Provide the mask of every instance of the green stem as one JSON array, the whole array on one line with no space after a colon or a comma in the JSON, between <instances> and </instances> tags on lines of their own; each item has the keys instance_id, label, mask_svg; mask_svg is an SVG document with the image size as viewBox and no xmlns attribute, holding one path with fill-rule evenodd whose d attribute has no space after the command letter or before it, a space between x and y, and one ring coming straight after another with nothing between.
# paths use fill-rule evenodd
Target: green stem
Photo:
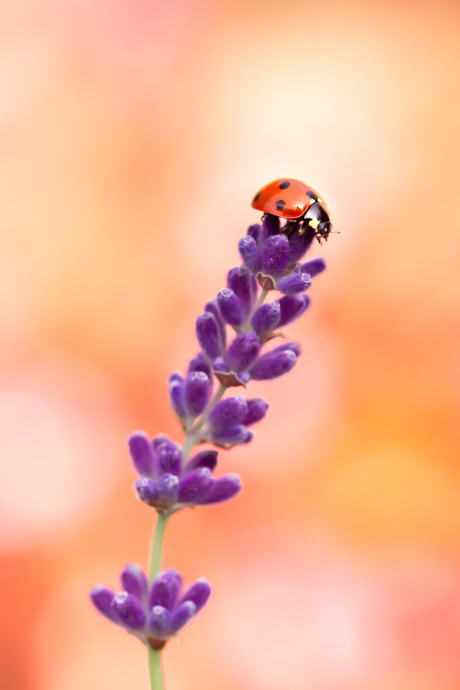
<instances>
[{"instance_id":1,"label":"green stem","mask_svg":"<svg viewBox=\"0 0 460 690\"><path fill-rule=\"evenodd\" d=\"M150 568L150 582L152 583L158 575L161 569L162 554L164 535L167 522L168 516L161 512L157 512L157 520L151 549ZM149 647L148 649L149 659L149 667L151 690L164 690L161 654L161 650L155 650Z\"/></svg>"},{"instance_id":2,"label":"green stem","mask_svg":"<svg viewBox=\"0 0 460 690\"><path fill-rule=\"evenodd\" d=\"M149 664L150 682L151 690L164 690L163 673L162 669L161 650L155 650L149 647L148 651L149 657Z\"/></svg>"},{"instance_id":3,"label":"green stem","mask_svg":"<svg viewBox=\"0 0 460 690\"><path fill-rule=\"evenodd\" d=\"M150 568L150 582L153 582L156 578L161 569L161 565L163 542L165 530L168 518L168 516L163 513L159 512L157 514L157 521L155 529L151 551Z\"/></svg>"},{"instance_id":4,"label":"green stem","mask_svg":"<svg viewBox=\"0 0 460 690\"><path fill-rule=\"evenodd\" d=\"M262 289L258 299L253 309L253 313L263 304L267 295L269 291L266 289Z\"/></svg>"},{"instance_id":5,"label":"green stem","mask_svg":"<svg viewBox=\"0 0 460 690\"><path fill-rule=\"evenodd\" d=\"M182 466L185 466L188 460L196 441L195 435L192 433L186 433L186 439L183 446L182 451Z\"/></svg>"}]
</instances>

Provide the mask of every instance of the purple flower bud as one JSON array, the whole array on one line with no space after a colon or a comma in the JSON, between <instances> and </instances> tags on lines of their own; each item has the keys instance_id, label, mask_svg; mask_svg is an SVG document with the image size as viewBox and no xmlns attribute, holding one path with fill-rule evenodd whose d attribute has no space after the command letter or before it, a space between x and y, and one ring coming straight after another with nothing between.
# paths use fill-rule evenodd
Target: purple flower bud
<instances>
[{"instance_id":1,"label":"purple flower bud","mask_svg":"<svg viewBox=\"0 0 460 690\"><path fill-rule=\"evenodd\" d=\"M155 452L159 474L163 474L167 473L175 475L180 475L182 464L182 456L181 452L175 444L170 439L165 439L157 448Z\"/></svg>"},{"instance_id":2,"label":"purple flower bud","mask_svg":"<svg viewBox=\"0 0 460 690\"><path fill-rule=\"evenodd\" d=\"M264 240L273 235L278 235L280 232L280 218L276 216L270 215L266 215L263 220L262 226L262 230L261 234L262 240Z\"/></svg>"},{"instance_id":3,"label":"purple flower bud","mask_svg":"<svg viewBox=\"0 0 460 690\"><path fill-rule=\"evenodd\" d=\"M157 483L151 479L146 477L142 477L135 482L135 488L138 495L141 500L147 504L151 506L155 505L158 499L159 493Z\"/></svg>"},{"instance_id":4,"label":"purple flower bud","mask_svg":"<svg viewBox=\"0 0 460 690\"><path fill-rule=\"evenodd\" d=\"M205 496L211 487L213 481L211 471L207 468L200 468L189 472L188 472L180 482L178 490L178 502L186 504L191 503L195 503Z\"/></svg>"},{"instance_id":5,"label":"purple flower bud","mask_svg":"<svg viewBox=\"0 0 460 690\"><path fill-rule=\"evenodd\" d=\"M162 444L166 442L170 442L170 441L169 437L165 434L158 434L152 441L152 446L154 451L158 449Z\"/></svg>"},{"instance_id":6,"label":"purple flower bud","mask_svg":"<svg viewBox=\"0 0 460 690\"><path fill-rule=\"evenodd\" d=\"M225 361L223 357L217 357L213 362L213 366L214 370L218 372L227 371L227 366Z\"/></svg>"},{"instance_id":7,"label":"purple flower bud","mask_svg":"<svg viewBox=\"0 0 460 690\"><path fill-rule=\"evenodd\" d=\"M211 394L211 382L208 375L201 371L188 374L185 380L184 389L184 403L188 416L195 418L201 414L205 409Z\"/></svg>"},{"instance_id":8,"label":"purple flower bud","mask_svg":"<svg viewBox=\"0 0 460 690\"><path fill-rule=\"evenodd\" d=\"M171 375L169 381L168 390L169 388L170 402L172 407L180 419L185 416L185 409L183 403L183 379L181 375L176 372Z\"/></svg>"},{"instance_id":9,"label":"purple flower bud","mask_svg":"<svg viewBox=\"0 0 460 690\"><path fill-rule=\"evenodd\" d=\"M310 305L311 301L309 296L304 294L299 295L287 295L281 298L279 301L281 312L279 327L282 327L294 321L304 313Z\"/></svg>"},{"instance_id":10,"label":"purple flower bud","mask_svg":"<svg viewBox=\"0 0 460 690\"><path fill-rule=\"evenodd\" d=\"M160 639L166 637L169 631L171 620L171 613L164 607L160 605L155 605L152 609L149 621L149 629L155 639Z\"/></svg>"},{"instance_id":11,"label":"purple flower bud","mask_svg":"<svg viewBox=\"0 0 460 690\"><path fill-rule=\"evenodd\" d=\"M297 357L293 351L289 349L282 351L273 351L265 354L258 359L252 368L250 373L253 380L270 380L278 377L290 371L295 365L297 361Z\"/></svg>"},{"instance_id":12,"label":"purple flower bud","mask_svg":"<svg viewBox=\"0 0 460 690\"><path fill-rule=\"evenodd\" d=\"M196 335L202 349L212 360L220 355L221 355L221 338L218 323L216 318L211 312L206 312L199 316L196 321Z\"/></svg>"},{"instance_id":13,"label":"purple flower bud","mask_svg":"<svg viewBox=\"0 0 460 690\"><path fill-rule=\"evenodd\" d=\"M227 276L227 287L233 291L239 300L242 307L245 318L249 313L257 293L254 291L253 278L252 274L245 267L238 267L230 270Z\"/></svg>"},{"instance_id":14,"label":"purple flower bud","mask_svg":"<svg viewBox=\"0 0 460 690\"><path fill-rule=\"evenodd\" d=\"M196 605L189 601L183 604L176 609L173 613L171 617L169 632L168 634L171 635L176 633L195 615L196 611Z\"/></svg>"},{"instance_id":15,"label":"purple flower bud","mask_svg":"<svg viewBox=\"0 0 460 690\"><path fill-rule=\"evenodd\" d=\"M182 578L178 571L174 569L169 569L157 577L153 583L151 588L149 602L150 608L159 605L169 610L172 610L176 603L182 586Z\"/></svg>"},{"instance_id":16,"label":"purple flower bud","mask_svg":"<svg viewBox=\"0 0 460 690\"><path fill-rule=\"evenodd\" d=\"M148 590L148 581L142 569L139 565L132 563L128 563L125 567L121 574L121 580L123 589L137 598L142 601Z\"/></svg>"},{"instance_id":17,"label":"purple flower bud","mask_svg":"<svg viewBox=\"0 0 460 690\"><path fill-rule=\"evenodd\" d=\"M291 252L292 262L298 262L310 247L315 236L315 232L313 228L307 227L301 235L296 231L289 235L289 241Z\"/></svg>"},{"instance_id":18,"label":"purple flower bud","mask_svg":"<svg viewBox=\"0 0 460 690\"><path fill-rule=\"evenodd\" d=\"M318 258L308 261L301 265L301 271L309 274L312 278L321 273L326 269L326 261L322 258Z\"/></svg>"},{"instance_id":19,"label":"purple flower bud","mask_svg":"<svg viewBox=\"0 0 460 690\"><path fill-rule=\"evenodd\" d=\"M263 262L263 272L276 277L281 276L292 261L290 248L288 238L284 235L275 235L267 240L264 246L262 254Z\"/></svg>"},{"instance_id":20,"label":"purple flower bud","mask_svg":"<svg viewBox=\"0 0 460 690\"><path fill-rule=\"evenodd\" d=\"M196 606L196 611L199 612L207 602L211 593L211 586L205 578L200 578L186 592L181 599L181 604L190 601Z\"/></svg>"},{"instance_id":21,"label":"purple flower bud","mask_svg":"<svg viewBox=\"0 0 460 690\"><path fill-rule=\"evenodd\" d=\"M290 342L286 342L272 350L271 353L285 351L289 350L293 352L297 357L299 357L301 353L301 348L298 342L291 341Z\"/></svg>"},{"instance_id":22,"label":"purple flower bud","mask_svg":"<svg viewBox=\"0 0 460 690\"><path fill-rule=\"evenodd\" d=\"M216 300L208 302L205 306L205 312L211 313L215 316L217 323L219 331L220 337L221 351L223 352L226 347L226 325L220 313Z\"/></svg>"},{"instance_id":23,"label":"purple flower bud","mask_svg":"<svg viewBox=\"0 0 460 690\"><path fill-rule=\"evenodd\" d=\"M251 236L249 235L244 237L239 241L238 246L239 251L244 264L248 270L255 274L261 270L262 264L261 257L256 240Z\"/></svg>"},{"instance_id":24,"label":"purple flower bud","mask_svg":"<svg viewBox=\"0 0 460 690\"><path fill-rule=\"evenodd\" d=\"M201 468L208 468L212 473L217 465L218 459L218 452L214 450L204 450L195 455L188 463L186 467L186 471L189 472L189 471Z\"/></svg>"},{"instance_id":25,"label":"purple flower bud","mask_svg":"<svg viewBox=\"0 0 460 690\"><path fill-rule=\"evenodd\" d=\"M162 476L156 484L158 492L158 497L155 506L166 509L172 506L175 502L177 498L177 492L179 481L178 477L174 474L167 473L162 475Z\"/></svg>"},{"instance_id":26,"label":"purple flower bud","mask_svg":"<svg viewBox=\"0 0 460 690\"><path fill-rule=\"evenodd\" d=\"M252 333L240 334L233 340L228 349L226 357L228 367L230 371L240 372L248 368L256 359L260 351L261 345L256 335Z\"/></svg>"},{"instance_id":27,"label":"purple flower bud","mask_svg":"<svg viewBox=\"0 0 460 690\"><path fill-rule=\"evenodd\" d=\"M264 333L270 332L277 328L279 324L281 312L279 302L273 301L259 307L255 312L251 320L252 327L257 335Z\"/></svg>"},{"instance_id":28,"label":"purple flower bud","mask_svg":"<svg viewBox=\"0 0 460 690\"><path fill-rule=\"evenodd\" d=\"M223 289L218 293L217 302L223 319L230 325L236 328L242 324L244 320L244 314L242 306L236 294L231 289Z\"/></svg>"},{"instance_id":29,"label":"purple flower bud","mask_svg":"<svg viewBox=\"0 0 460 690\"><path fill-rule=\"evenodd\" d=\"M247 404L248 410L243 422L245 426L249 426L258 422L262 420L265 416L269 407L269 406L266 402L259 398L247 399Z\"/></svg>"},{"instance_id":30,"label":"purple flower bud","mask_svg":"<svg viewBox=\"0 0 460 690\"><path fill-rule=\"evenodd\" d=\"M90 592L90 597L94 605L101 614L113 621L117 622L117 619L113 612L111 605L115 595L112 591L100 584L94 586Z\"/></svg>"},{"instance_id":31,"label":"purple flower bud","mask_svg":"<svg viewBox=\"0 0 460 690\"><path fill-rule=\"evenodd\" d=\"M261 228L260 224L256 223L248 227L247 231L247 235L253 237L256 242L257 242L260 236Z\"/></svg>"},{"instance_id":32,"label":"purple flower bud","mask_svg":"<svg viewBox=\"0 0 460 690\"><path fill-rule=\"evenodd\" d=\"M209 362L207 357L200 351L189 363L188 374L201 371L207 375L210 380L212 379L212 368Z\"/></svg>"},{"instance_id":33,"label":"purple flower bud","mask_svg":"<svg viewBox=\"0 0 460 690\"><path fill-rule=\"evenodd\" d=\"M212 439L219 444L225 444L225 446L233 447L235 445L247 444L253 440L253 434L242 424L240 425L235 425L222 430L213 430L212 435Z\"/></svg>"},{"instance_id":34,"label":"purple flower bud","mask_svg":"<svg viewBox=\"0 0 460 690\"><path fill-rule=\"evenodd\" d=\"M223 431L236 425L241 424L247 412L247 405L246 400L240 395L234 397L228 398L219 402L210 413L208 420L211 426L217 431Z\"/></svg>"},{"instance_id":35,"label":"purple flower bud","mask_svg":"<svg viewBox=\"0 0 460 690\"><path fill-rule=\"evenodd\" d=\"M152 476L154 465L154 456L150 441L146 433L142 431L137 431L129 437L128 442L130 454L135 468L138 473L145 476Z\"/></svg>"},{"instance_id":36,"label":"purple flower bud","mask_svg":"<svg viewBox=\"0 0 460 690\"><path fill-rule=\"evenodd\" d=\"M239 476L234 474L231 474L214 480L212 487L206 496L200 502L201 505L206 505L223 502L231 498L240 492L242 488L241 480Z\"/></svg>"},{"instance_id":37,"label":"purple flower bud","mask_svg":"<svg viewBox=\"0 0 460 690\"><path fill-rule=\"evenodd\" d=\"M116 617L124 626L133 630L139 630L145 627L146 617L142 606L138 599L133 595L126 592L122 592L114 596L114 598L111 605Z\"/></svg>"},{"instance_id":38,"label":"purple flower bud","mask_svg":"<svg viewBox=\"0 0 460 690\"><path fill-rule=\"evenodd\" d=\"M288 295L292 295L304 292L306 290L311 286L311 277L306 273L294 273L279 280L277 284L277 289L282 293Z\"/></svg>"}]
</instances>

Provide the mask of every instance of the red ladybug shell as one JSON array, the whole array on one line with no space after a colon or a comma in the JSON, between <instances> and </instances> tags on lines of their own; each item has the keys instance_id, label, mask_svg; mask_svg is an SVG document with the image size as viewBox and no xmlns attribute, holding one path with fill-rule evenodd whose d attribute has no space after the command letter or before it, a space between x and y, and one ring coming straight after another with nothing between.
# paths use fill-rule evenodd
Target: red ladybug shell
<instances>
[{"instance_id":1,"label":"red ladybug shell","mask_svg":"<svg viewBox=\"0 0 460 690\"><path fill-rule=\"evenodd\" d=\"M252 207L265 213L280 217L286 219L294 219L301 218L305 213L311 204L317 201L325 205L319 197L318 193L312 188L297 180L288 178L281 178L266 185L255 195L251 203Z\"/></svg>"}]
</instances>

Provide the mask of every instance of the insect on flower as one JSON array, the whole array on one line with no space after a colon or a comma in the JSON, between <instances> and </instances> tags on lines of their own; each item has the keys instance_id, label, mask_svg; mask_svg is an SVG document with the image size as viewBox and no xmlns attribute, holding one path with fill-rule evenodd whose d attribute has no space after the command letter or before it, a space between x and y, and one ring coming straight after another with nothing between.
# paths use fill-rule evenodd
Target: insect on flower
<instances>
[{"instance_id":1,"label":"insect on flower","mask_svg":"<svg viewBox=\"0 0 460 690\"><path fill-rule=\"evenodd\" d=\"M281 231L281 232L289 236L295 233L303 236L308 227L313 228L317 239L320 243L322 239L327 240L332 230L332 222L330 213L327 206L318 193L312 188L300 181L288 178L281 178L266 185L255 195L252 201L252 207L261 211L266 215L276 216L287 221Z\"/></svg>"}]
</instances>

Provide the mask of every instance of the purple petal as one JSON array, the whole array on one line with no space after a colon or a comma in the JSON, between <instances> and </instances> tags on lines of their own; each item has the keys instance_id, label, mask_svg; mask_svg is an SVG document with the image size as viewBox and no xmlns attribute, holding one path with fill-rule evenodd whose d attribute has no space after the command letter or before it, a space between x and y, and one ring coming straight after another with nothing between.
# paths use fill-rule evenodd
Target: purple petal
<instances>
[{"instance_id":1,"label":"purple petal","mask_svg":"<svg viewBox=\"0 0 460 690\"><path fill-rule=\"evenodd\" d=\"M224 430L237 424L241 424L247 412L247 405L246 400L240 395L234 397L228 398L219 402L211 412L208 419L211 426L216 430Z\"/></svg>"},{"instance_id":2,"label":"purple petal","mask_svg":"<svg viewBox=\"0 0 460 690\"><path fill-rule=\"evenodd\" d=\"M168 439L166 439L155 449L155 456L157 463L158 470L160 474L169 474L180 475L182 464L182 455L175 443Z\"/></svg>"},{"instance_id":3,"label":"purple petal","mask_svg":"<svg viewBox=\"0 0 460 690\"><path fill-rule=\"evenodd\" d=\"M240 266L241 267L233 268L228 272L227 279L227 287L233 291L237 297L243 309L245 318L249 313L256 297L256 293L254 290L252 274L245 268Z\"/></svg>"},{"instance_id":4,"label":"purple petal","mask_svg":"<svg viewBox=\"0 0 460 690\"><path fill-rule=\"evenodd\" d=\"M184 387L184 405L189 417L195 418L201 414L205 409L210 398L212 385L209 377L202 371L189 373L186 377Z\"/></svg>"},{"instance_id":5,"label":"purple petal","mask_svg":"<svg viewBox=\"0 0 460 690\"><path fill-rule=\"evenodd\" d=\"M221 350L221 338L219 328L216 317L211 312L206 312L199 316L196 321L196 334L200 345L204 352L212 359L214 359L220 355L223 354Z\"/></svg>"},{"instance_id":6,"label":"purple petal","mask_svg":"<svg viewBox=\"0 0 460 690\"><path fill-rule=\"evenodd\" d=\"M113 621L118 622L117 618L114 614L111 605L115 595L112 591L100 584L96 584L90 592L90 597L94 605L101 614Z\"/></svg>"},{"instance_id":7,"label":"purple petal","mask_svg":"<svg viewBox=\"0 0 460 690\"><path fill-rule=\"evenodd\" d=\"M256 335L252 333L238 335L229 346L226 357L227 364L230 371L239 372L243 371L253 364L257 357L260 351L261 345Z\"/></svg>"},{"instance_id":8,"label":"purple petal","mask_svg":"<svg viewBox=\"0 0 460 690\"><path fill-rule=\"evenodd\" d=\"M203 467L208 468L212 473L217 465L218 459L218 452L214 450L204 450L195 455L188 463L185 469L189 471Z\"/></svg>"},{"instance_id":9,"label":"purple petal","mask_svg":"<svg viewBox=\"0 0 460 690\"><path fill-rule=\"evenodd\" d=\"M308 308L311 302L309 295L303 294L299 295L287 295L281 298L279 301L281 312L279 327L282 327L294 321L302 315Z\"/></svg>"},{"instance_id":10,"label":"purple petal","mask_svg":"<svg viewBox=\"0 0 460 690\"><path fill-rule=\"evenodd\" d=\"M127 592L122 592L117 594L112 601L111 607L118 621L122 623L124 626L133 630L139 630L145 627L146 617L143 607L137 598Z\"/></svg>"},{"instance_id":11,"label":"purple petal","mask_svg":"<svg viewBox=\"0 0 460 690\"><path fill-rule=\"evenodd\" d=\"M172 635L176 633L195 615L196 611L196 606L190 601L183 604L176 609L173 613L171 617L170 628L168 634Z\"/></svg>"},{"instance_id":12,"label":"purple petal","mask_svg":"<svg viewBox=\"0 0 460 690\"><path fill-rule=\"evenodd\" d=\"M254 224L250 225L247 230L247 235L252 237L257 242L260 236L261 230L261 226L258 222Z\"/></svg>"},{"instance_id":13,"label":"purple petal","mask_svg":"<svg viewBox=\"0 0 460 690\"><path fill-rule=\"evenodd\" d=\"M292 341L288 341L290 342L286 342L272 350L270 354L272 353L286 351L291 350L298 358L302 351L300 346L298 342Z\"/></svg>"},{"instance_id":14,"label":"purple petal","mask_svg":"<svg viewBox=\"0 0 460 690\"><path fill-rule=\"evenodd\" d=\"M278 235L280 232L280 218L276 216L271 215L267 215L263 218L261 236L262 242L268 238L273 235Z\"/></svg>"},{"instance_id":15,"label":"purple petal","mask_svg":"<svg viewBox=\"0 0 460 690\"><path fill-rule=\"evenodd\" d=\"M156 578L151 587L149 602L150 607L160 605L171 611L173 607L174 607L178 598L182 585L182 578L179 572L174 569L169 569Z\"/></svg>"},{"instance_id":16,"label":"purple petal","mask_svg":"<svg viewBox=\"0 0 460 690\"><path fill-rule=\"evenodd\" d=\"M217 305L217 300L209 301L205 306L205 311L213 314L216 319L219 331L220 339L221 352L225 351L226 345L226 325L220 313L220 311Z\"/></svg>"},{"instance_id":17,"label":"purple petal","mask_svg":"<svg viewBox=\"0 0 460 690\"><path fill-rule=\"evenodd\" d=\"M227 289L223 289L218 293L217 300L220 312L224 321L235 328L239 327L244 322L244 313L242 305L233 290Z\"/></svg>"},{"instance_id":18,"label":"purple petal","mask_svg":"<svg viewBox=\"0 0 460 690\"><path fill-rule=\"evenodd\" d=\"M301 265L301 271L309 274L312 278L321 273L326 269L326 260L322 258L318 258L308 261Z\"/></svg>"},{"instance_id":19,"label":"purple petal","mask_svg":"<svg viewBox=\"0 0 460 690\"><path fill-rule=\"evenodd\" d=\"M166 509L171 507L177 500L177 493L179 481L178 477L174 474L166 473L157 481L158 497L155 504L155 507Z\"/></svg>"},{"instance_id":20,"label":"purple petal","mask_svg":"<svg viewBox=\"0 0 460 690\"><path fill-rule=\"evenodd\" d=\"M213 482L211 471L207 468L200 468L187 473L183 479L180 482L178 490L178 501L185 504L198 502L210 489Z\"/></svg>"},{"instance_id":21,"label":"purple petal","mask_svg":"<svg viewBox=\"0 0 460 690\"><path fill-rule=\"evenodd\" d=\"M248 270L255 274L261 270L262 264L261 255L256 241L253 237L248 235L249 236L244 237L239 241L238 246L239 251L244 264Z\"/></svg>"},{"instance_id":22,"label":"purple petal","mask_svg":"<svg viewBox=\"0 0 460 690\"><path fill-rule=\"evenodd\" d=\"M249 426L258 422L262 420L265 416L269 407L269 406L266 402L259 398L248 399L247 402L248 410L243 422L245 426Z\"/></svg>"},{"instance_id":23,"label":"purple petal","mask_svg":"<svg viewBox=\"0 0 460 690\"><path fill-rule=\"evenodd\" d=\"M200 351L189 363L188 369L188 373L197 372L201 371L207 375L210 380L212 379L212 368L210 363L207 357Z\"/></svg>"},{"instance_id":24,"label":"purple petal","mask_svg":"<svg viewBox=\"0 0 460 690\"><path fill-rule=\"evenodd\" d=\"M307 227L301 235L297 232L293 232L289 237L289 241L291 252L292 262L298 262L310 247L315 237L315 232L313 228Z\"/></svg>"},{"instance_id":25,"label":"purple petal","mask_svg":"<svg viewBox=\"0 0 460 690\"><path fill-rule=\"evenodd\" d=\"M246 426L242 425L235 425L219 431L213 430L211 437L213 440L222 444L231 444L231 446L239 444L246 444L253 440L253 434L247 430Z\"/></svg>"},{"instance_id":26,"label":"purple petal","mask_svg":"<svg viewBox=\"0 0 460 690\"><path fill-rule=\"evenodd\" d=\"M129 593L135 596L142 601L148 590L148 581L141 567L134 563L128 563L123 570L121 574L121 580L123 589Z\"/></svg>"},{"instance_id":27,"label":"purple petal","mask_svg":"<svg viewBox=\"0 0 460 690\"><path fill-rule=\"evenodd\" d=\"M215 480L211 489L207 495L200 502L201 505L206 505L223 502L231 498L240 492L242 488L241 480L238 475L230 474Z\"/></svg>"},{"instance_id":28,"label":"purple petal","mask_svg":"<svg viewBox=\"0 0 460 690\"><path fill-rule=\"evenodd\" d=\"M165 434L159 434L153 439L152 443L152 447L154 451L158 448L164 443L166 442L170 442L170 441L169 437Z\"/></svg>"},{"instance_id":29,"label":"purple petal","mask_svg":"<svg viewBox=\"0 0 460 690\"><path fill-rule=\"evenodd\" d=\"M171 623L171 613L164 607L160 605L157 605L152 608L149 621L149 629L155 639L161 639L168 635Z\"/></svg>"},{"instance_id":30,"label":"purple petal","mask_svg":"<svg viewBox=\"0 0 460 690\"><path fill-rule=\"evenodd\" d=\"M292 261L288 238L284 235L275 235L267 240L264 246L262 255L263 263L263 272L276 277L281 276Z\"/></svg>"},{"instance_id":31,"label":"purple petal","mask_svg":"<svg viewBox=\"0 0 460 690\"><path fill-rule=\"evenodd\" d=\"M297 361L297 355L291 350L275 351L266 354L259 358L251 369L250 373L253 380L271 380L280 376L290 371L295 365Z\"/></svg>"},{"instance_id":32,"label":"purple petal","mask_svg":"<svg viewBox=\"0 0 460 690\"><path fill-rule=\"evenodd\" d=\"M211 584L204 578L200 578L191 586L183 596L180 603L182 604L190 600L196 607L197 612L200 611L207 602L211 593Z\"/></svg>"},{"instance_id":33,"label":"purple petal","mask_svg":"<svg viewBox=\"0 0 460 690\"><path fill-rule=\"evenodd\" d=\"M130 436L128 440L129 449L136 471L140 474L148 477L152 475L154 467L154 459L153 452L150 441L146 433L142 431L137 431Z\"/></svg>"},{"instance_id":34,"label":"purple petal","mask_svg":"<svg viewBox=\"0 0 460 690\"><path fill-rule=\"evenodd\" d=\"M183 402L183 386L184 384L182 376L176 372L170 376L168 388L170 397L170 401L171 405L179 418L184 418L186 413Z\"/></svg>"},{"instance_id":35,"label":"purple petal","mask_svg":"<svg viewBox=\"0 0 460 690\"><path fill-rule=\"evenodd\" d=\"M311 277L306 273L295 273L280 279L277 284L277 289L282 293L290 295L301 293L308 289L311 285Z\"/></svg>"},{"instance_id":36,"label":"purple petal","mask_svg":"<svg viewBox=\"0 0 460 690\"><path fill-rule=\"evenodd\" d=\"M151 506L155 506L158 499L159 493L158 489L157 484L153 479L142 477L135 482L135 488L138 495L141 500L147 504Z\"/></svg>"},{"instance_id":37,"label":"purple petal","mask_svg":"<svg viewBox=\"0 0 460 690\"><path fill-rule=\"evenodd\" d=\"M275 301L263 305L256 310L251 320L252 327L257 335L275 330L279 326L281 312L279 302Z\"/></svg>"}]
</instances>

